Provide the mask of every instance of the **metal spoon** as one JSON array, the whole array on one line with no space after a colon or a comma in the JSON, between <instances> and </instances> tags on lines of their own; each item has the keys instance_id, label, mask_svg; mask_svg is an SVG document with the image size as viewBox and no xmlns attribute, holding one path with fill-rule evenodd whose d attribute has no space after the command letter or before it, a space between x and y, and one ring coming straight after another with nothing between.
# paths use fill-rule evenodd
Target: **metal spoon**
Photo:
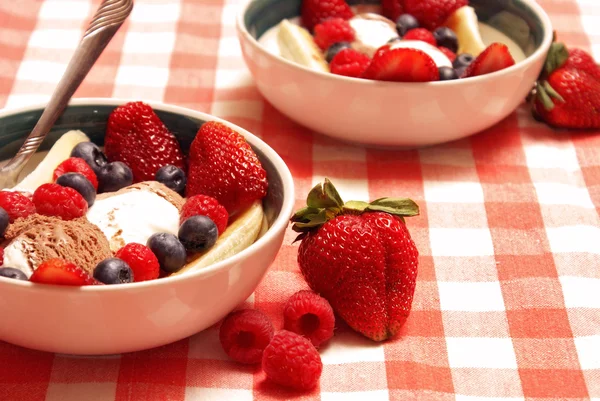
<instances>
[{"instance_id":1,"label":"metal spoon","mask_svg":"<svg viewBox=\"0 0 600 401\"><path fill-rule=\"evenodd\" d=\"M0 171L0 188L11 188L16 185L18 176L29 159L37 150L52 127L67 105L70 99L102 52L119 28L129 15L133 7L133 0L104 0L97 11L82 38L49 102L37 123L17 153Z\"/></svg>"}]
</instances>

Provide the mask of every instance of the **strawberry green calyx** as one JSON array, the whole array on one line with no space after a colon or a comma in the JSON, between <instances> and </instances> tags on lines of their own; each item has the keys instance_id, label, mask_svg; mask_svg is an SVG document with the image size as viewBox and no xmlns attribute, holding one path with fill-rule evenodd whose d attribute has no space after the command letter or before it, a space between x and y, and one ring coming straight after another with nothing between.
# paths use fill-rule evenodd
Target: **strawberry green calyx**
<instances>
[{"instance_id":1,"label":"strawberry green calyx","mask_svg":"<svg viewBox=\"0 0 600 401\"><path fill-rule=\"evenodd\" d=\"M307 197L307 206L297 211L291 219L293 223L292 229L297 232L302 233L306 233L319 227L339 215L344 214L361 214L365 212L373 212L377 211L391 214L400 217L404 222L404 217L410 217L419 215L419 207L413 200L406 198L381 198L369 203L361 201L354 201L344 202L335 188L329 179L325 178L324 183L317 184L309 193Z\"/></svg>"},{"instance_id":2,"label":"strawberry green calyx","mask_svg":"<svg viewBox=\"0 0 600 401\"><path fill-rule=\"evenodd\" d=\"M544 71L548 76L555 70L563 66L566 62L569 57L569 52L565 45L562 43L553 42L555 43L552 43L547 55L544 66Z\"/></svg>"}]
</instances>

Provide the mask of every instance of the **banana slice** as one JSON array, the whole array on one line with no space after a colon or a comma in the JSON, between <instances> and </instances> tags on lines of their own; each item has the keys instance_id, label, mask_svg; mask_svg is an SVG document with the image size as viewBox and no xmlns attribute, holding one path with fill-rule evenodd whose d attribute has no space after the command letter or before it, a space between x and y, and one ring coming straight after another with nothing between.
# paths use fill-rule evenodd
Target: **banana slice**
<instances>
[{"instance_id":1,"label":"banana slice","mask_svg":"<svg viewBox=\"0 0 600 401\"><path fill-rule=\"evenodd\" d=\"M262 230L264 214L261 201L256 201L253 205L228 226L211 249L191 260L179 271L172 275L178 275L197 270L218 262L236 254L249 246L256 240Z\"/></svg>"},{"instance_id":2,"label":"banana slice","mask_svg":"<svg viewBox=\"0 0 600 401\"><path fill-rule=\"evenodd\" d=\"M44 158L31 173L26 176L13 190L29 192L33 192L38 187L43 184L52 182L53 172L60 163L69 158L72 150L78 143L89 141L89 137L79 130L74 130L63 134L56 142Z\"/></svg>"},{"instance_id":3,"label":"banana slice","mask_svg":"<svg viewBox=\"0 0 600 401\"><path fill-rule=\"evenodd\" d=\"M447 21L445 25L453 30L456 34L458 39L459 45L458 53L468 53L476 57L483 51L486 47L481 37L479 30L478 18L473 8L469 6L463 6L454 12Z\"/></svg>"},{"instance_id":4,"label":"banana slice","mask_svg":"<svg viewBox=\"0 0 600 401\"><path fill-rule=\"evenodd\" d=\"M278 40L281 56L289 60L315 70L325 72L329 72L329 66L325 59L321 50L315 43L310 33L304 28L294 24L285 19L279 25L278 36Z\"/></svg>"}]
</instances>

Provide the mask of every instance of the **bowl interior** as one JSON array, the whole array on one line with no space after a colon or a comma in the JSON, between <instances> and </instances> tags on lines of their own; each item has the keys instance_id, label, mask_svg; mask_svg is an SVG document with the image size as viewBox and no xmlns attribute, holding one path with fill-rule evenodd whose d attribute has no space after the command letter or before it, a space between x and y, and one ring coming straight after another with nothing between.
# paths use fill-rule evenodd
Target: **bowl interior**
<instances>
[{"instance_id":1,"label":"bowl interior","mask_svg":"<svg viewBox=\"0 0 600 401\"><path fill-rule=\"evenodd\" d=\"M542 20L533 8L525 0L470 0L470 4L475 10L480 21L487 24L505 34L519 45L527 56L531 55L542 44L545 32ZM276 25L284 19L294 18L300 15L301 0L254 0L247 8L243 17L243 21L248 32L257 40L268 30ZM348 0L348 4L380 4L378 0Z\"/></svg>"},{"instance_id":2,"label":"bowl interior","mask_svg":"<svg viewBox=\"0 0 600 401\"><path fill-rule=\"evenodd\" d=\"M103 144L106 125L110 113L116 107L112 105L79 105L75 104L68 107L57 121L40 147L40 151L48 150L62 134L70 130L80 130L87 134L93 142L99 145ZM14 156L26 137L33 128L41 115L43 109L37 109L0 116L0 160L6 160ZM263 201L264 211L270 227L280 214L283 204L283 179L272 161L257 147L253 147L267 173L269 187L267 195ZM199 128L206 120L168 110L161 110L159 106L152 105L159 117L177 138L186 154Z\"/></svg>"}]
</instances>

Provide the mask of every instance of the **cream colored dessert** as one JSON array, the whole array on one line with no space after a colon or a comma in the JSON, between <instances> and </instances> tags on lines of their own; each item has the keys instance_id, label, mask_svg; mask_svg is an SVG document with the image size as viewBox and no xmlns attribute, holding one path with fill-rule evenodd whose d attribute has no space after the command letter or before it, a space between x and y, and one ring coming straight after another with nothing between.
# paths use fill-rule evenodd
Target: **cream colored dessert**
<instances>
[{"instance_id":1,"label":"cream colored dessert","mask_svg":"<svg viewBox=\"0 0 600 401\"><path fill-rule=\"evenodd\" d=\"M99 228L83 218L66 221L59 218L34 214L25 218L19 219L9 226L5 234L4 265L16 268L22 271L29 277L42 262L54 258L62 258L75 264L91 274L95 266L101 261L112 256L108 241Z\"/></svg>"},{"instance_id":2,"label":"cream colored dessert","mask_svg":"<svg viewBox=\"0 0 600 401\"><path fill-rule=\"evenodd\" d=\"M390 40L398 37L396 26L394 22L378 14L372 13L365 13L356 15L348 21L350 25L355 31L355 39L351 44L352 48L373 58L373 56L377 49L389 42Z\"/></svg>"},{"instance_id":3,"label":"cream colored dessert","mask_svg":"<svg viewBox=\"0 0 600 401\"><path fill-rule=\"evenodd\" d=\"M87 212L87 219L100 228L110 243L110 249L115 252L125 245L133 242L145 245L149 237L156 233L169 233L177 236L179 227L179 213L184 201L182 197L164 185L155 181L150 181L132 185L116 192L102 194L97 197L95 203Z\"/></svg>"},{"instance_id":4,"label":"cream colored dessert","mask_svg":"<svg viewBox=\"0 0 600 401\"><path fill-rule=\"evenodd\" d=\"M434 62L438 68L443 66L452 67L452 63L448 57L437 48L425 42L416 40L400 40L392 43L390 47L391 49L402 48L410 48L420 50L424 52L431 57Z\"/></svg>"}]
</instances>

